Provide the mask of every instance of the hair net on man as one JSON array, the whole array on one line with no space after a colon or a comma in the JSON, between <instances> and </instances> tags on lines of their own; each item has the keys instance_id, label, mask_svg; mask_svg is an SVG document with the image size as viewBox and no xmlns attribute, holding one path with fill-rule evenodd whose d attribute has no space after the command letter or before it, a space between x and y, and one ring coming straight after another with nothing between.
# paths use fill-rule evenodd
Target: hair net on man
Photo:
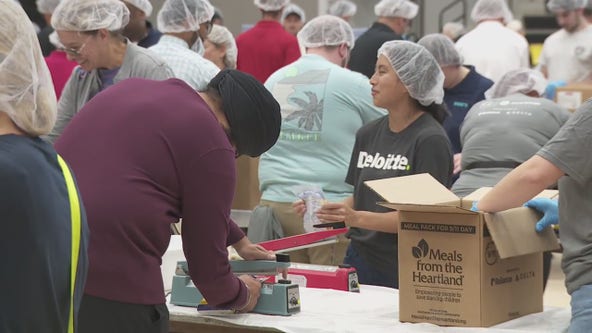
<instances>
[{"instance_id":1,"label":"hair net on man","mask_svg":"<svg viewBox=\"0 0 592 333\"><path fill-rule=\"evenodd\" d=\"M304 11L300 6L291 3L284 8L282 12L281 21L283 22L287 16L291 15L289 14L294 14L300 17L300 18L304 23L306 20L306 16Z\"/></svg>"},{"instance_id":2,"label":"hair net on man","mask_svg":"<svg viewBox=\"0 0 592 333\"><path fill-rule=\"evenodd\" d=\"M442 33L455 40L465 33L465 28L463 24L458 22L448 22L443 25L442 29Z\"/></svg>"},{"instance_id":3,"label":"hair net on man","mask_svg":"<svg viewBox=\"0 0 592 333\"><path fill-rule=\"evenodd\" d=\"M123 2L116 0L62 0L52 15L51 24L55 30L72 31L91 31L101 29L106 29L110 31L117 31L123 29L129 22L129 11Z\"/></svg>"},{"instance_id":4,"label":"hair net on man","mask_svg":"<svg viewBox=\"0 0 592 333\"><path fill-rule=\"evenodd\" d=\"M350 49L353 48L355 39L351 26L344 20L339 17L331 15L321 15L311 20L298 32L297 37L301 45L306 48L311 48L327 46L337 46L343 44L347 44Z\"/></svg>"},{"instance_id":5,"label":"hair net on man","mask_svg":"<svg viewBox=\"0 0 592 333\"><path fill-rule=\"evenodd\" d=\"M53 13L60 2L60 0L36 0L36 5L39 12L39 13L44 14L51 14Z\"/></svg>"},{"instance_id":6,"label":"hair net on man","mask_svg":"<svg viewBox=\"0 0 592 333\"><path fill-rule=\"evenodd\" d=\"M213 6L206 0L166 0L163 5L157 16L157 26L160 31L164 33L174 33L192 31L198 31L200 27L200 24L205 23L211 20L215 11Z\"/></svg>"},{"instance_id":7,"label":"hair net on man","mask_svg":"<svg viewBox=\"0 0 592 333\"><path fill-rule=\"evenodd\" d=\"M416 100L422 105L427 106L431 105L432 103L441 104L444 96L443 84L444 80L444 76L439 65L429 51L422 46L412 42L396 40L394 41L385 42L378 51L378 56L383 55L388 59L394 70L401 81L407 89L410 96Z\"/></svg>"},{"instance_id":8,"label":"hair net on man","mask_svg":"<svg viewBox=\"0 0 592 333\"><path fill-rule=\"evenodd\" d=\"M428 34L419 40L418 44L424 47L432 54L439 65L443 67L448 66L459 66L463 64L463 58L456 49L454 43L446 36L442 34Z\"/></svg>"},{"instance_id":9,"label":"hair net on man","mask_svg":"<svg viewBox=\"0 0 592 333\"><path fill-rule=\"evenodd\" d=\"M225 69L219 72L210 82L207 87L214 89L220 94L222 101L222 108L230 127L231 137L234 142L238 154L257 157L272 147L278 139L281 126L281 117L280 106L269 91L262 84L249 74L234 70Z\"/></svg>"},{"instance_id":10,"label":"hair net on man","mask_svg":"<svg viewBox=\"0 0 592 333\"><path fill-rule=\"evenodd\" d=\"M530 69L517 69L509 72L502 76L489 90L485 92L486 99L499 98L519 93L523 94L527 94L533 91L537 93L541 97L544 93L547 85L547 81L539 71Z\"/></svg>"},{"instance_id":11,"label":"hair net on man","mask_svg":"<svg viewBox=\"0 0 592 333\"><path fill-rule=\"evenodd\" d=\"M55 124L57 113L56 98L51 76L41 52L38 40L32 24L19 4L11 0L0 0L0 111L6 113L18 128L30 135L37 136L48 134Z\"/></svg>"},{"instance_id":12,"label":"hair net on man","mask_svg":"<svg viewBox=\"0 0 592 333\"><path fill-rule=\"evenodd\" d=\"M560 11L570 11L587 7L587 0L549 0L547 3L547 7L549 11L553 12Z\"/></svg>"},{"instance_id":13,"label":"hair net on man","mask_svg":"<svg viewBox=\"0 0 592 333\"><path fill-rule=\"evenodd\" d=\"M513 19L513 15L508 6L505 0L479 0L474 6L471 13L471 17L474 22L479 22L484 20L493 19L503 19L505 23L509 22Z\"/></svg>"},{"instance_id":14,"label":"hair net on man","mask_svg":"<svg viewBox=\"0 0 592 333\"><path fill-rule=\"evenodd\" d=\"M340 17L351 17L355 15L357 11L357 5L351 1L345 0L339 0L334 3L330 6L328 10L328 14Z\"/></svg>"},{"instance_id":15,"label":"hair net on man","mask_svg":"<svg viewBox=\"0 0 592 333\"><path fill-rule=\"evenodd\" d=\"M132 5L141 10L146 16L150 16L152 12L153 8L153 7L149 0L122 0L127 3Z\"/></svg>"},{"instance_id":16,"label":"hair net on man","mask_svg":"<svg viewBox=\"0 0 592 333\"><path fill-rule=\"evenodd\" d=\"M374 8L376 16L383 17L400 17L411 20L417 15L419 9L418 5L410 1L406 0L381 0Z\"/></svg>"},{"instance_id":17,"label":"hair net on man","mask_svg":"<svg viewBox=\"0 0 592 333\"><path fill-rule=\"evenodd\" d=\"M235 40L232 34L226 27L214 24L210 33L208 34L207 39L214 44L224 46L226 50L226 53L223 60L226 68L232 69L236 69L237 63L237 59L238 51Z\"/></svg>"},{"instance_id":18,"label":"hair net on man","mask_svg":"<svg viewBox=\"0 0 592 333\"><path fill-rule=\"evenodd\" d=\"M278 11L280 10L290 3L290 0L254 0L254 4L260 9L264 11Z\"/></svg>"}]
</instances>

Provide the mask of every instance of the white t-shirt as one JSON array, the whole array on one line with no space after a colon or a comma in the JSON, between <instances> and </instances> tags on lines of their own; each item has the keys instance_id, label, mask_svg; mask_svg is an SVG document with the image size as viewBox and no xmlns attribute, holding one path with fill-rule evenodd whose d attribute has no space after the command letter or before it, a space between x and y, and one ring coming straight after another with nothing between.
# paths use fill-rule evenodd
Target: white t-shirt
<instances>
[{"instance_id":1,"label":"white t-shirt","mask_svg":"<svg viewBox=\"0 0 592 333\"><path fill-rule=\"evenodd\" d=\"M529 67L529 55L528 44L525 38L519 34L507 28L497 21L485 21L480 23L471 31L466 34L457 41L456 47L459 52L464 58L464 64L474 66L477 72L495 82L501 78L504 74L512 70Z\"/></svg>"},{"instance_id":2,"label":"white t-shirt","mask_svg":"<svg viewBox=\"0 0 592 333\"><path fill-rule=\"evenodd\" d=\"M556 32L551 35L545 40L539 61L540 65L545 67L549 81L562 80L569 82L574 82L583 81L591 78L592 70L592 26L587 26L586 28L574 33L569 33L563 29Z\"/></svg>"}]
</instances>

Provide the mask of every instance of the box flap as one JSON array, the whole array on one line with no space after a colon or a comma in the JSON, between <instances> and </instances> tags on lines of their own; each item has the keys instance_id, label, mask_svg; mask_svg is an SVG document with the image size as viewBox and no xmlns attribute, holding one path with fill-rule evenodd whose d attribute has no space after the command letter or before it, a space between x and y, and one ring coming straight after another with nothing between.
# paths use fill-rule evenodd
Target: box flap
<instances>
[{"instance_id":1,"label":"box flap","mask_svg":"<svg viewBox=\"0 0 592 333\"><path fill-rule=\"evenodd\" d=\"M539 252L554 250L559 249L559 244L553 230L549 228L539 234L535 230L535 225L541 216L534 210L524 207L520 207L496 213L490 214L484 214L485 222L498 251L500 258L504 259L511 257Z\"/></svg>"},{"instance_id":2,"label":"box flap","mask_svg":"<svg viewBox=\"0 0 592 333\"><path fill-rule=\"evenodd\" d=\"M451 205L433 205L405 204L401 204L384 202L380 202L379 205L389 208L402 211L411 212L423 212L446 213L457 213L475 215L480 214L457 206Z\"/></svg>"},{"instance_id":3,"label":"box flap","mask_svg":"<svg viewBox=\"0 0 592 333\"><path fill-rule=\"evenodd\" d=\"M364 183L368 186L389 203L410 204L417 204L424 205L448 203L455 201L460 204L459 198L441 184L428 173L397 177L367 181Z\"/></svg>"},{"instance_id":4,"label":"box flap","mask_svg":"<svg viewBox=\"0 0 592 333\"><path fill-rule=\"evenodd\" d=\"M470 201L477 201L479 200L493 188L491 187L483 187L476 190L463 198L463 200ZM551 199L555 198L558 194L558 190L544 190L538 194L535 198L547 198Z\"/></svg>"}]
</instances>

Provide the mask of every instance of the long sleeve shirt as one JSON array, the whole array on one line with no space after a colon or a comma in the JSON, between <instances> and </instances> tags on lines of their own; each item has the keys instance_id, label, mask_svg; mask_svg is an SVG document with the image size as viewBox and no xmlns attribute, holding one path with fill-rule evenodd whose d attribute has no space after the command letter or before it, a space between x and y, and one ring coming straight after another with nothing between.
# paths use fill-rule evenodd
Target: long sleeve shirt
<instances>
[{"instance_id":1,"label":"long sleeve shirt","mask_svg":"<svg viewBox=\"0 0 592 333\"><path fill-rule=\"evenodd\" d=\"M177 79L158 81L139 79L128 79L94 97L73 120L56 143L56 149L70 164L78 180L80 191L87 213L90 232L89 256L90 264L85 294L121 302L140 304L159 304L165 301L160 265L170 240L170 224L183 217L183 247L193 281L210 304L224 306L242 306L247 300L247 287L231 272L228 260L227 246L238 242L245 235L229 217L235 184L235 154L229 139L206 103L191 87Z\"/></svg>"}]
</instances>

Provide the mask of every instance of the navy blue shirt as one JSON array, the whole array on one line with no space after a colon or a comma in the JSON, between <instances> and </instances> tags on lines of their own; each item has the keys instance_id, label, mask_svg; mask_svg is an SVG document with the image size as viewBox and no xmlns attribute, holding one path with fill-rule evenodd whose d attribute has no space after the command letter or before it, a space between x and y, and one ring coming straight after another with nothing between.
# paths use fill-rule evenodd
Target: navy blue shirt
<instances>
[{"instance_id":1,"label":"navy blue shirt","mask_svg":"<svg viewBox=\"0 0 592 333\"><path fill-rule=\"evenodd\" d=\"M0 135L0 220L3 228L0 234L0 258L3 267L0 276L0 285L2 289L0 300L0 332L67 332L70 304L71 219L69 200L65 180L57 160L57 154L51 145L40 139L17 135ZM83 208L81 212L83 234L79 256L78 272L75 291L75 317L79 307L86 276L88 262L86 253L88 232Z\"/></svg>"},{"instance_id":2,"label":"navy blue shirt","mask_svg":"<svg viewBox=\"0 0 592 333\"><path fill-rule=\"evenodd\" d=\"M460 127L467 113L473 105L480 101L485 99L484 93L493 85L492 81L476 72L474 66L465 66L470 70L469 74L458 84L454 87L449 89L445 89L444 101L450 113L450 115L444 120L443 126L450 140L453 154L460 153L462 149L460 141Z\"/></svg>"},{"instance_id":3,"label":"navy blue shirt","mask_svg":"<svg viewBox=\"0 0 592 333\"><path fill-rule=\"evenodd\" d=\"M153 27L151 23L147 21L146 20L146 24L148 31L148 33L146 37L138 42L138 46L145 47L143 48L148 48L158 43L162 35L162 33Z\"/></svg>"},{"instance_id":4,"label":"navy blue shirt","mask_svg":"<svg viewBox=\"0 0 592 333\"><path fill-rule=\"evenodd\" d=\"M351 51L348 68L352 70L363 74L370 78L374 73L378 50L385 42L393 40L401 40L402 36L399 35L386 25L378 22L375 22L370 28L356 39L354 47Z\"/></svg>"}]
</instances>

